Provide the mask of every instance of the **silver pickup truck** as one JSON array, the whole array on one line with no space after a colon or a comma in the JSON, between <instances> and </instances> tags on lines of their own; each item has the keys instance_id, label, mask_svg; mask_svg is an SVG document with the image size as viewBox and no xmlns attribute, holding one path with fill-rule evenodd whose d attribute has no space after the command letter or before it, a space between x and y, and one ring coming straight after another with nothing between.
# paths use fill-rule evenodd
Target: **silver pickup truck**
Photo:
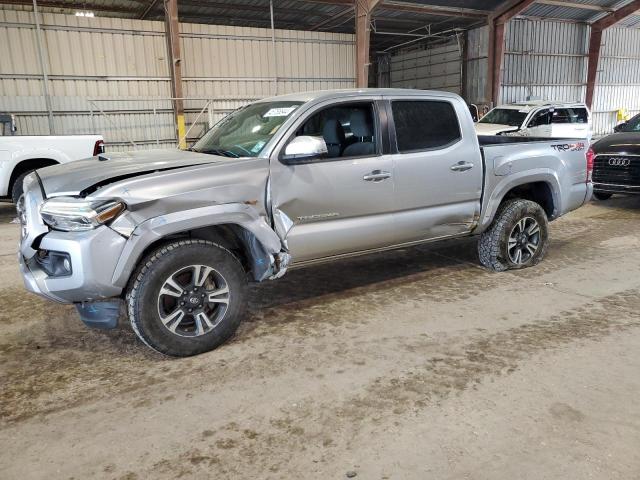
<instances>
[{"instance_id":1,"label":"silver pickup truck","mask_svg":"<svg viewBox=\"0 0 640 480\"><path fill-rule=\"evenodd\" d=\"M566 139L547 140L516 137L477 137L469 111L462 98L450 93L393 89L367 89L301 93L262 100L233 112L210 130L188 151L152 151L101 155L66 165L43 168L27 176L18 209L22 225L19 261L27 290L55 301L75 304L84 323L97 328L115 328L123 300L132 326L143 343L167 355L188 356L211 350L229 338L239 326L247 301L247 282L280 278L288 269L366 253L455 237L479 235L479 262L495 272L534 265L541 260L547 247L548 222L584 204L592 196L591 173L592 157L584 140Z\"/></svg>"}]
</instances>

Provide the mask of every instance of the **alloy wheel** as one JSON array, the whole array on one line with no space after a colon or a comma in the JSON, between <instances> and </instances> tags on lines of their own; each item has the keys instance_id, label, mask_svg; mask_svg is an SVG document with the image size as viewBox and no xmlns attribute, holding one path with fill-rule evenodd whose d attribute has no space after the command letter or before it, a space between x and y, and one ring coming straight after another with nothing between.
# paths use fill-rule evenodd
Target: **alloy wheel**
<instances>
[{"instance_id":1,"label":"alloy wheel","mask_svg":"<svg viewBox=\"0 0 640 480\"><path fill-rule=\"evenodd\" d=\"M174 334L181 336L192 337L204 335L214 329L223 319L227 311L230 299L230 293L227 281L220 273L210 266L202 265L190 265L175 272L166 279L162 286L158 295L158 312L163 325Z\"/></svg>"},{"instance_id":2,"label":"alloy wheel","mask_svg":"<svg viewBox=\"0 0 640 480\"><path fill-rule=\"evenodd\" d=\"M519 265L523 265L531 261L537 250L540 244L540 228L538 223L533 217L524 217L516 223L509 236L507 249L510 260L515 264Z\"/></svg>"}]
</instances>

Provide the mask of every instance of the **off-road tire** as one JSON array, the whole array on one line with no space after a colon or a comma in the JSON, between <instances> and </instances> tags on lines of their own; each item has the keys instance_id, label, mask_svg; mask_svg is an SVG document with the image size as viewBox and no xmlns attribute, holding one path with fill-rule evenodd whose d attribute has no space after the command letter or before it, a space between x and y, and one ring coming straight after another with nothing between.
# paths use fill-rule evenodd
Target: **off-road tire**
<instances>
[{"instance_id":1,"label":"off-road tire","mask_svg":"<svg viewBox=\"0 0 640 480\"><path fill-rule=\"evenodd\" d=\"M611 198L613 194L612 193L600 192L593 192L593 197L598 200L600 201L604 201L609 199Z\"/></svg>"},{"instance_id":2,"label":"off-road tire","mask_svg":"<svg viewBox=\"0 0 640 480\"><path fill-rule=\"evenodd\" d=\"M213 242L197 239L184 239L165 244L153 251L142 260L134 273L127 289L126 299L127 311L132 328L140 340L153 349L166 355L180 357L192 356L215 349L231 337L237 329L245 313L247 290L247 276L240 262L230 251ZM200 336L186 337L173 333L162 323L158 307L158 297L165 280L175 272L190 265L202 265L211 266L223 276L229 289L229 302L222 320L210 331Z\"/></svg>"},{"instance_id":3,"label":"off-road tire","mask_svg":"<svg viewBox=\"0 0 640 480\"><path fill-rule=\"evenodd\" d=\"M23 182L26 176L32 172L30 171L21 174L17 177L12 186L11 191L11 198L13 203L16 204L23 193Z\"/></svg>"},{"instance_id":4,"label":"off-road tire","mask_svg":"<svg viewBox=\"0 0 640 480\"><path fill-rule=\"evenodd\" d=\"M544 257L548 244L548 221L545 212L540 205L532 201L520 199L512 199L504 202L499 208L491 225L481 236L478 242L478 251L481 264L488 269L499 272L511 269L518 269L535 265ZM523 264L515 264L508 255L508 242L509 236L518 221L527 217L535 218L539 226L540 234L538 248L530 260Z\"/></svg>"}]
</instances>

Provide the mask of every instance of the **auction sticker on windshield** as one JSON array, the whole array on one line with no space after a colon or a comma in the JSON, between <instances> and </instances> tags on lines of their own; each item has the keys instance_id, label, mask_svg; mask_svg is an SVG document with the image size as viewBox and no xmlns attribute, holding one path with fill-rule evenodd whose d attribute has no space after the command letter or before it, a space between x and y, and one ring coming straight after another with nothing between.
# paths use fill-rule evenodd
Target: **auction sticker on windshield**
<instances>
[{"instance_id":1,"label":"auction sticker on windshield","mask_svg":"<svg viewBox=\"0 0 640 480\"><path fill-rule=\"evenodd\" d=\"M289 115L294 109L295 111L296 106L292 106L294 107L282 107L272 108L267 111L263 116L264 118L273 117L285 117Z\"/></svg>"}]
</instances>

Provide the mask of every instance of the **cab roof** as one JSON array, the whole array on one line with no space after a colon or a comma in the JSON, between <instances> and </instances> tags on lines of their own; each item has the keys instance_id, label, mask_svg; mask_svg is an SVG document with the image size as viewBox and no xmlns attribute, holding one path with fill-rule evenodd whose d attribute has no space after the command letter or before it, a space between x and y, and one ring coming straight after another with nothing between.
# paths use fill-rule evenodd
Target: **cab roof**
<instances>
[{"instance_id":1,"label":"cab roof","mask_svg":"<svg viewBox=\"0 0 640 480\"><path fill-rule=\"evenodd\" d=\"M270 97L259 100L259 102L288 101L302 102L319 101L352 96L370 95L373 96L424 96L424 95L448 98L461 98L453 93L443 91L410 89L390 88L353 88L351 89L344 89L322 90L294 93Z\"/></svg>"},{"instance_id":2,"label":"cab roof","mask_svg":"<svg viewBox=\"0 0 640 480\"><path fill-rule=\"evenodd\" d=\"M518 110L522 112L528 112L543 107L568 108L579 107L586 108L586 104L579 102L562 102L543 100L530 100L532 101L513 102L515 103L499 105L495 108Z\"/></svg>"}]
</instances>

